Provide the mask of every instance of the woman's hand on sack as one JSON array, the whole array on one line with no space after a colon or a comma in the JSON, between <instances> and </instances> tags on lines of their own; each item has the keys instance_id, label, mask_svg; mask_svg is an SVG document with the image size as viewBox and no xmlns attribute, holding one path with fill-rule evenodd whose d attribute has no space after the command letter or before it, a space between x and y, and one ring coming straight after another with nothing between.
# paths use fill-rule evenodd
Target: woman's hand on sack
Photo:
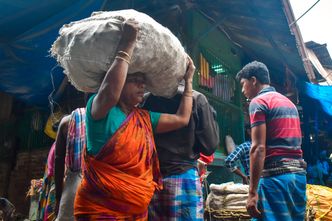
<instances>
[{"instance_id":1,"label":"woman's hand on sack","mask_svg":"<svg viewBox=\"0 0 332 221\"><path fill-rule=\"evenodd\" d=\"M192 82L193 76L195 72L196 68L192 60L189 56L188 54L187 59L187 69L186 73L184 77L184 80L187 82Z\"/></svg>"},{"instance_id":2,"label":"woman's hand on sack","mask_svg":"<svg viewBox=\"0 0 332 221\"><path fill-rule=\"evenodd\" d=\"M135 42L138 34L139 29L138 22L134 19L127 19L123 24L123 30L122 37L121 41L126 41L127 43L131 42Z\"/></svg>"}]
</instances>

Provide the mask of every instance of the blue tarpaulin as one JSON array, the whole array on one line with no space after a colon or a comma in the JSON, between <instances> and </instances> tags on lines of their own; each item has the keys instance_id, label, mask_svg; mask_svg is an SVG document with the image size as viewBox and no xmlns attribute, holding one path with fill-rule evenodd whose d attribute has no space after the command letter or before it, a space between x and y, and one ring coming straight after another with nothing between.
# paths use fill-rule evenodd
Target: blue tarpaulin
<instances>
[{"instance_id":1,"label":"blue tarpaulin","mask_svg":"<svg viewBox=\"0 0 332 221\"><path fill-rule=\"evenodd\" d=\"M307 83L309 82L304 82L303 85L303 93L312 98L318 101L320 104L325 113L332 117L332 86L324 86L315 84Z\"/></svg>"},{"instance_id":2,"label":"blue tarpaulin","mask_svg":"<svg viewBox=\"0 0 332 221\"><path fill-rule=\"evenodd\" d=\"M11 0L2 0L0 4L0 91L10 94L19 99L27 103L40 106L47 106L48 102L48 97L52 91L56 91L64 77L63 70L58 66L56 61L49 54L49 50L52 44L57 38L59 30L64 24L90 16L93 11L97 11L102 9L104 1L98 0L84 0L80 1L68 0L31 0L27 1Z\"/></svg>"}]
</instances>

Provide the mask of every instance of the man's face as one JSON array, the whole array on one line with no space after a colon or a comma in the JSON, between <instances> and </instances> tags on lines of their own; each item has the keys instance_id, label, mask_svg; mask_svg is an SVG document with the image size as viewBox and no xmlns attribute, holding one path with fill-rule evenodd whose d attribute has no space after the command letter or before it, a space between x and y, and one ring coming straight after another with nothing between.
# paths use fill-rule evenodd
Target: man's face
<instances>
[{"instance_id":1,"label":"man's face","mask_svg":"<svg viewBox=\"0 0 332 221\"><path fill-rule=\"evenodd\" d=\"M240 81L241 86L242 88L242 92L246 98L251 99L257 95L255 88L256 88L254 84L254 80L256 79L252 78L248 79L242 78Z\"/></svg>"}]
</instances>

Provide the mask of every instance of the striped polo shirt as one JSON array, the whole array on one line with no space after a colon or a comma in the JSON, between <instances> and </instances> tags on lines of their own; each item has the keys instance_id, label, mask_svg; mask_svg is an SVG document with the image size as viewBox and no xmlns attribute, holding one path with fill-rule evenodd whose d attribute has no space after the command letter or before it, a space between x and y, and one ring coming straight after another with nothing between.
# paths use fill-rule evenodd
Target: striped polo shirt
<instances>
[{"instance_id":1,"label":"striped polo shirt","mask_svg":"<svg viewBox=\"0 0 332 221\"><path fill-rule=\"evenodd\" d=\"M272 87L267 87L260 91L256 97L250 102L249 109L251 128L266 123L266 154L265 163L268 161L274 161L275 159L286 158L293 158L295 159L302 158L302 154L301 145L302 139L299 116L296 106L286 97L279 93Z\"/></svg>"}]
</instances>

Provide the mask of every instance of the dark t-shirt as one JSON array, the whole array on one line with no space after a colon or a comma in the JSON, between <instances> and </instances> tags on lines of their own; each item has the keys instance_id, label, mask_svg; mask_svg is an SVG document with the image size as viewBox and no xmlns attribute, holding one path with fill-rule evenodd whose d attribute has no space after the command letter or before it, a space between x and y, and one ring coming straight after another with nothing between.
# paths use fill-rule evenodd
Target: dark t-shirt
<instances>
[{"instance_id":1,"label":"dark t-shirt","mask_svg":"<svg viewBox=\"0 0 332 221\"><path fill-rule=\"evenodd\" d=\"M194 97L192 115L189 123L186 127L170 132L158 134L154 134L159 159L161 172L164 177L171 175L180 174L192 168L196 167L196 161L199 157L200 152L206 155L210 155L214 153L219 143L219 129L213 115L213 110L204 95L198 92L194 91L193 95ZM181 101L182 93L180 89L177 94L172 98L170 99L154 96L152 94L148 95L143 105L143 108L155 112L175 114Z\"/></svg>"}]
</instances>

